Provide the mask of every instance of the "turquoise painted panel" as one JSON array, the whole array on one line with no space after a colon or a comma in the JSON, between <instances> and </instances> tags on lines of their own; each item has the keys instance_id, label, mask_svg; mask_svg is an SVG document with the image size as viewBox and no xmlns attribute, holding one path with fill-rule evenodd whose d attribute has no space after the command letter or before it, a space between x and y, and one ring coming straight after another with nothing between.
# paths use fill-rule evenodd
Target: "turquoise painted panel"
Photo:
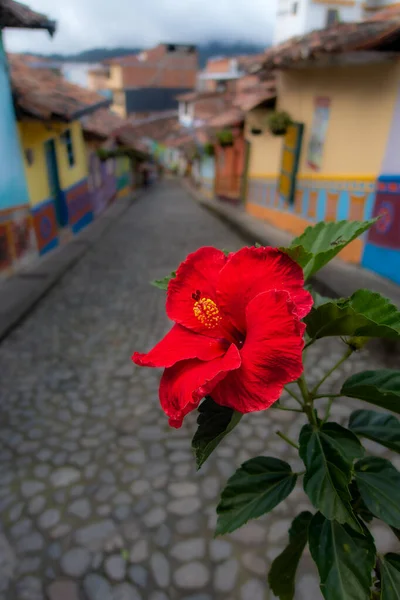
<instances>
[{"instance_id":1,"label":"turquoise painted panel","mask_svg":"<svg viewBox=\"0 0 400 600\"><path fill-rule=\"evenodd\" d=\"M350 205L348 193L345 191L341 191L339 196L337 210L337 220L347 220L349 217Z\"/></svg>"},{"instance_id":2,"label":"turquoise painted panel","mask_svg":"<svg viewBox=\"0 0 400 600\"><path fill-rule=\"evenodd\" d=\"M390 279L400 285L400 250L381 247L371 244L367 242L365 246L361 265L385 277Z\"/></svg>"},{"instance_id":3,"label":"turquoise painted panel","mask_svg":"<svg viewBox=\"0 0 400 600\"><path fill-rule=\"evenodd\" d=\"M214 157L206 156L202 156L201 160L200 169L201 178L206 179L214 180L215 174L215 161Z\"/></svg>"},{"instance_id":4,"label":"turquoise painted panel","mask_svg":"<svg viewBox=\"0 0 400 600\"><path fill-rule=\"evenodd\" d=\"M316 220L319 221L323 221L325 220L326 208L327 199L326 198L326 191L323 189L319 189L321 190L316 190L319 192L318 199L316 215Z\"/></svg>"},{"instance_id":5,"label":"turquoise painted panel","mask_svg":"<svg viewBox=\"0 0 400 600\"><path fill-rule=\"evenodd\" d=\"M8 67L0 31L0 158L0 211L29 203L29 198L19 140L14 110L8 73Z\"/></svg>"}]
</instances>

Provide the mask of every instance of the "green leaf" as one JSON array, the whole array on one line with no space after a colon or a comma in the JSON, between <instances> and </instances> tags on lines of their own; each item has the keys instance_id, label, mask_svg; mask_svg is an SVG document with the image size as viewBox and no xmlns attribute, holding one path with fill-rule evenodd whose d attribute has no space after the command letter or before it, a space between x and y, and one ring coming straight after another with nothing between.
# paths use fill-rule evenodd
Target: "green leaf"
<instances>
[{"instance_id":1,"label":"green leaf","mask_svg":"<svg viewBox=\"0 0 400 600\"><path fill-rule=\"evenodd\" d=\"M313 302L313 307L316 308L320 306L329 302L333 301L333 299L329 297L319 294L315 289L311 288L309 290L313 298L314 304Z\"/></svg>"},{"instance_id":2,"label":"green leaf","mask_svg":"<svg viewBox=\"0 0 400 600\"><path fill-rule=\"evenodd\" d=\"M302 246L294 246L289 247L281 247L278 249L285 253L294 261L302 267L312 260L313 254L309 252Z\"/></svg>"},{"instance_id":3,"label":"green leaf","mask_svg":"<svg viewBox=\"0 0 400 600\"><path fill-rule=\"evenodd\" d=\"M306 511L299 514L293 521L289 533L289 544L280 555L276 557L271 566L268 577L269 584L275 596L283 600L293 600L295 591L295 577L298 565L308 539L308 527L313 515L310 512Z\"/></svg>"},{"instance_id":4,"label":"green leaf","mask_svg":"<svg viewBox=\"0 0 400 600\"><path fill-rule=\"evenodd\" d=\"M362 498L369 511L376 517L382 520L389 525L396 528L400 528L400 474L397 470L388 460L377 457L367 457L355 463L355 477Z\"/></svg>"},{"instance_id":5,"label":"green leaf","mask_svg":"<svg viewBox=\"0 0 400 600\"><path fill-rule=\"evenodd\" d=\"M363 501L358 488L357 483L353 478L350 484L349 488L352 496L352 506L353 510L357 515L360 518L365 522L368 523L372 521L374 517L372 513L368 509Z\"/></svg>"},{"instance_id":6,"label":"green leaf","mask_svg":"<svg viewBox=\"0 0 400 600\"><path fill-rule=\"evenodd\" d=\"M366 410L357 410L351 414L349 422L349 429L359 436L367 438L384 446L400 454L400 421L392 415Z\"/></svg>"},{"instance_id":7,"label":"green leaf","mask_svg":"<svg viewBox=\"0 0 400 600\"><path fill-rule=\"evenodd\" d=\"M152 281L151 284L152 285L156 287L165 291L168 289L168 285L171 279L175 278L176 276L176 272L174 271L169 275L168 275L161 279Z\"/></svg>"},{"instance_id":8,"label":"green leaf","mask_svg":"<svg viewBox=\"0 0 400 600\"><path fill-rule=\"evenodd\" d=\"M302 428L299 439L300 445L300 455L306 467L306 473L304 477L304 489L314 506L328 519L335 519L340 523L347 523L359 529L358 523L354 515L351 505L351 495L349 487L352 476L354 459L363 457L364 451L357 437L348 430L335 423L326 423L319 430L314 430L311 425L306 425Z\"/></svg>"},{"instance_id":9,"label":"green leaf","mask_svg":"<svg viewBox=\"0 0 400 600\"><path fill-rule=\"evenodd\" d=\"M222 406L214 402L212 398L208 396L199 406L199 415L197 420L198 428L192 440L192 446L196 459L197 468L200 469L203 464L227 434L231 432L241 419L243 414L227 407Z\"/></svg>"},{"instance_id":10,"label":"green leaf","mask_svg":"<svg viewBox=\"0 0 400 600\"><path fill-rule=\"evenodd\" d=\"M400 600L400 555L393 553L389 553L380 559L381 600Z\"/></svg>"},{"instance_id":11,"label":"green leaf","mask_svg":"<svg viewBox=\"0 0 400 600\"><path fill-rule=\"evenodd\" d=\"M369 600L372 583L372 570L375 564L376 551L372 537L367 530L362 535L346 525L325 519L321 513L317 513L313 518L309 526L309 544L311 555L317 566L321 582L320 587L325 600Z\"/></svg>"},{"instance_id":12,"label":"green leaf","mask_svg":"<svg viewBox=\"0 0 400 600\"><path fill-rule=\"evenodd\" d=\"M400 529L392 527L391 528L391 529L398 540L400 541Z\"/></svg>"},{"instance_id":13,"label":"green leaf","mask_svg":"<svg viewBox=\"0 0 400 600\"><path fill-rule=\"evenodd\" d=\"M346 299L333 300L312 309L308 316L304 319L307 325L307 333L313 340L329 336L348 336L371 337L391 339L398 339L400 335L400 312L390 301L379 294L366 290L358 290L350 297Z\"/></svg>"},{"instance_id":14,"label":"green leaf","mask_svg":"<svg viewBox=\"0 0 400 600\"><path fill-rule=\"evenodd\" d=\"M290 465L279 459L268 457L257 457L245 462L228 481L226 486L222 493L217 510L218 517L216 535L228 533L233 531L245 524L248 520L257 518L264 514L269 512L291 493L297 480L297 475L292 472Z\"/></svg>"},{"instance_id":15,"label":"green leaf","mask_svg":"<svg viewBox=\"0 0 400 600\"><path fill-rule=\"evenodd\" d=\"M383 369L379 370L373 370L361 372L352 376L346 380L341 389L341 395L362 400L393 412L400 414L400 371L389 369Z\"/></svg>"},{"instance_id":16,"label":"green leaf","mask_svg":"<svg viewBox=\"0 0 400 600\"><path fill-rule=\"evenodd\" d=\"M376 219L362 222L353 221L325 222L320 222L313 226L307 227L303 234L293 240L290 247L290 250L295 256L297 253L298 259L291 255L303 268L305 279L307 279L330 261L347 245L367 230L375 223Z\"/></svg>"}]
</instances>

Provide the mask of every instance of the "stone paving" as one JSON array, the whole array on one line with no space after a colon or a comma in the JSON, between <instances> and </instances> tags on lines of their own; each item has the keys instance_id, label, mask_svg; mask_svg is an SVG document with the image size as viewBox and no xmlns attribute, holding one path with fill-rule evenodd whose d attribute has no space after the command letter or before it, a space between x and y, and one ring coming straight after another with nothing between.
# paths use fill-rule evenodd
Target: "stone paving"
<instances>
[{"instance_id":1,"label":"stone paving","mask_svg":"<svg viewBox=\"0 0 400 600\"><path fill-rule=\"evenodd\" d=\"M265 581L270 562L284 548L290 518L310 507L300 486L273 513L224 538L213 539L216 502L223 483L244 460L262 453L283 457L298 470L302 469L291 448L274 434L278 428L296 439L302 419L294 421L291 413L275 410L245 417L239 427L231 434L197 474L189 444L195 428L194 416L179 430L170 430L157 402L159 371L136 368L130 361L132 350L147 350L169 329L163 308L164 294L147 283L171 271L191 251L206 244L234 250L244 244L240 238L217 219L200 208L175 184L167 182L140 199L38 306L32 314L0 347L1 398L0 403L0 600L262 600L269 597ZM340 344L329 340L309 349L310 381L316 381L344 351ZM314 569L307 552L300 565L297 599L321 598ZM372 365L368 352L355 357L343 366L349 373ZM391 532L381 525L373 525L381 549L392 548ZM333 414L343 422L351 409L346 400L333 407ZM329 383L335 388L336 374Z\"/></svg>"}]
</instances>

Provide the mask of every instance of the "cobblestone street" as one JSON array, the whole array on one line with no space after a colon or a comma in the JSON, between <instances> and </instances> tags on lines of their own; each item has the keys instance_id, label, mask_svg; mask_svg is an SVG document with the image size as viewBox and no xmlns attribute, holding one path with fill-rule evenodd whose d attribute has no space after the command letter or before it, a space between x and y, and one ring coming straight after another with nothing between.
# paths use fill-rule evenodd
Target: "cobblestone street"
<instances>
[{"instance_id":1,"label":"cobblestone street","mask_svg":"<svg viewBox=\"0 0 400 600\"><path fill-rule=\"evenodd\" d=\"M274 434L279 429L296 439L303 420L287 412L273 410L245 417L197 474L190 443L195 427L195 415L191 415L181 430L171 430L158 404L159 371L135 367L129 358L134 350L148 351L169 328L164 309L165 294L148 283L171 272L187 254L205 244L233 250L245 245L238 235L198 205L178 185L168 181L141 197L44 299L30 315L0 346L0 509L2 528L0 535L0 600L262 600L273 597L267 590L266 577L271 561L283 549L292 516L311 508L300 486L271 514L226 537L214 539L215 510L220 490L231 473L245 460L262 453L287 459L295 470L304 470L292 448ZM324 340L309 349L310 382L318 380L343 353L342 343ZM321 598L311 558L306 552L299 571L297 599L305 600ZM366 352L343 366L347 372L382 366ZM396 539L383 525L372 525L381 549L391 548ZM348 400L336 403L332 413L344 422L354 404ZM334 390L339 373L335 373L328 383ZM369 444L374 451L385 454L382 449Z\"/></svg>"}]
</instances>

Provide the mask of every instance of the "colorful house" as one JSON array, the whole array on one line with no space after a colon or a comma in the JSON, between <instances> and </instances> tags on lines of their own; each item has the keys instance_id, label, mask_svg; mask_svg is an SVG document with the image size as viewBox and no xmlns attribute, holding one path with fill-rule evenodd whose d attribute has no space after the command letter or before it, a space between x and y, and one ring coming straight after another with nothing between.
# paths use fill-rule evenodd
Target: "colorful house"
<instances>
[{"instance_id":1,"label":"colorful house","mask_svg":"<svg viewBox=\"0 0 400 600\"><path fill-rule=\"evenodd\" d=\"M112 157L102 160L99 155L99 150L104 149L112 150L116 145L112 135L121 125L122 119L106 108L102 108L88 115L83 116L80 120L84 137L89 172L88 179L88 186L91 199L92 208L94 216L96 216L105 210L110 203L115 200L117 192L116 158Z\"/></svg>"},{"instance_id":2,"label":"colorful house","mask_svg":"<svg viewBox=\"0 0 400 600\"><path fill-rule=\"evenodd\" d=\"M329 221L344 219L358 220L378 216L382 217L364 237L351 243L340 255L343 260L360 264L400 283L400 161L397 145L400 127L400 9L394 8L376 14L369 22L339 24L270 49L265 56L263 67L264 75L277 69L277 110L288 112L293 121L285 136L274 138L266 131L261 138L251 139L250 177L246 207L250 213L296 235L303 231L306 226L322 220Z\"/></svg>"},{"instance_id":3,"label":"colorful house","mask_svg":"<svg viewBox=\"0 0 400 600\"><path fill-rule=\"evenodd\" d=\"M23 160L19 140L8 69L7 57L5 53L2 41L2 28L46 29L52 35L55 30L55 24L42 15L30 10L29 8L11 0L0 0L0 154L1 158L0 163L0 278L23 265L36 255L36 243L30 211L28 186L25 177Z\"/></svg>"},{"instance_id":4,"label":"colorful house","mask_svg":"<svg viewBox=\"0 0 400 600\"><path fill-rule=\"evenodd\" d=\"M100 214L115 198L128 196L135 189L141 185L140 166L149 156L147 149L143 143L139 140L131 123L117 115L107 108L103 108L81 118L81 122L86 146L89 169L89 189L91 196L94 215Z\"/></svg>"},{"instance_id":5,"label":"colorful house","mask_svg":"<svg viewBox=\"0 0 400 600\"><path fill-rule=\"evenodd\" d=\"M214 186L215 194L221 199L238 202L244 198L245 190L245 175L247 156L247 143L245 139L243 126L244 122L244 113L238 108L232 107L208 121L207 125L215 131L217 140L215 147L215 181ZM222 138L227 134L230 139L224 142Z\"/></svg>"},{"instance_id":6,"label":"colorful house","mask_svg":"<svg viewBox=\"0 0 400 600\"><path fill-rule=\"evenodd\" d=\"M101 66L89 72L89 78L88 85L92 90L104 92L111 92L113 101L112 109L122 117L134 114L138 118L144 117L152 113L175 109L177 105L176 95L184 91L188 91L194 87L196 80L198 56L196 47L192 45L168 43L159 45L141 52L114 58L104 62Z\"/></svg>"},{"instance_id":7,"label":"colorful house","mask_svg":"<svg viewBox=\"0 0 400 600\"><path fill-rule=\"evenodd\" d=\"M33 68L26 63L23 56L10 56L10 63L12 87L17 110L19 135L23 152L26 180L28 185L29 199L39 253L44 254L91 222L93 218L93 210L88 185L88 163L80 118L108 104L103 97L67 82L61 77L49 70L42 68Z\"/></svg>"}]
</instances>

